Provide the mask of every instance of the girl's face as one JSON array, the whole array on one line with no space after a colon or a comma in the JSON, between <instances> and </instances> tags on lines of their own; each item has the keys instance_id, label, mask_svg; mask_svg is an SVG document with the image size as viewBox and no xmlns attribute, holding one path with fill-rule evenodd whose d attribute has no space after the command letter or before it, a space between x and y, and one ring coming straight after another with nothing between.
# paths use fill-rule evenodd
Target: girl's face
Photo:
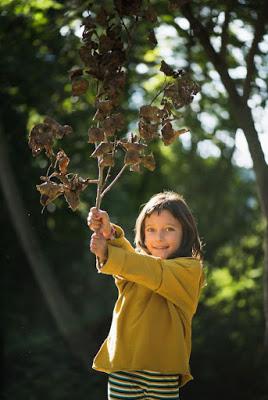
<instances>
[{"instance_id":1,"label":"girl's face","mask_svg":"<svg viewBox=\"0 0 268 400\"><path fill-rule=\"evenodd\" d=\"M150 215L145 218L145 244L147 248L151 255L158 257L162 259L166 259L170 256L176 251L177 251L181 244L183 235L183 231L181 223L167 210L162 210L159 214L155 211Z\"/></svg>"}]
</instances>

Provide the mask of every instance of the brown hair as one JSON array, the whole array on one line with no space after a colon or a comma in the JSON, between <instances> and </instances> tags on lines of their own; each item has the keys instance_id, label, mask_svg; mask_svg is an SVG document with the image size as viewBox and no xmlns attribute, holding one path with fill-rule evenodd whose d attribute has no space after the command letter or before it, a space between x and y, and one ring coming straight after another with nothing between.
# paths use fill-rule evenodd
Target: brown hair
<instances>
[{"instance_id":1,"label":"brown hair","mask_svg":"<svg viewBox=\"0 0 268 400\"><path fill-rule=\"evenodd\" d=\"M151 198L143 207L136 221L135 232L135 243L137 251L141 252L144 251L148 254L148 251L145 245L145 218L156 211L159 215L162 210L167 210L182 224L183 234L182 243L176 252L169 258L184 257L193 257L203 260L202 244L197 229L196 223L190 210L184 199L180 194L170 191L165 191L152 196Z\"/></svg>"}]
</instances>

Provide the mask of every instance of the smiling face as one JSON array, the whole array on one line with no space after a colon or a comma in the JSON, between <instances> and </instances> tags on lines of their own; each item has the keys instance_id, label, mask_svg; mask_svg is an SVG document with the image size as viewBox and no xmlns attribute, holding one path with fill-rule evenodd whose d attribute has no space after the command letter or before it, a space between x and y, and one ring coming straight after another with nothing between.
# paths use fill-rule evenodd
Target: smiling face
<instances>
[{"instance_id":1,"label":"smiling face","mask_svg":"<svg viewBox=\"0 0 268 400\"><path fill-rule=\"evenodd\" d=\"M150 215L146 216L145 221L145 244L148 250L151 255L165 259L169 258L171 255L177 251L181 244L183 235L183 231L182 226L178 219L173 216L168 210L162 210L159 214L156 210Z\"/></svg>"}]
</instances>

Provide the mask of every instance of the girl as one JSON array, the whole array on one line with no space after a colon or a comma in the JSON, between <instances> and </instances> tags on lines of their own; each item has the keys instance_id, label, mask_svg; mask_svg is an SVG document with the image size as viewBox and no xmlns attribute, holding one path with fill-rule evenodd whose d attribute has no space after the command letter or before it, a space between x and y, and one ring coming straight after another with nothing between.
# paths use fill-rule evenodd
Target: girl
<instances>
[{"instance_id":1,"label":"girl","mask_svg":"<svg viewBox=\"0 0 268 400\"><path fill-rule=\"evenodd\" d=\"M118 298L115 305L109 335L102 345L93 362L94 369L108 373L108 399L179 399L179 388L192 379L189 367L189 361L191 349L191 326L192 318L196 311L201 288L204 283L201 243L193 216L182 196L173 192L164 192L155 195L145 204L136 221L135 234L135 250L125 238L123 230L110 222L108 213L91 207L88 217L88 225L95 233L91 236L90 249L100 260L99 273L113 275L118 291Z\"/></svg>"}]
</instances>

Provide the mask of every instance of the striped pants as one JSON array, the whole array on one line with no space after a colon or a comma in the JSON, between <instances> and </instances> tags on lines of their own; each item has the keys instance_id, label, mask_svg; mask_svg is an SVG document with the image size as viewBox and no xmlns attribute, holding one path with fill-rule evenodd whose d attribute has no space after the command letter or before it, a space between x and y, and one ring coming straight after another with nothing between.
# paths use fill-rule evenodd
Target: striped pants
<instances>
[{"instance_id":1,"label":"striped pants","mask_svg":"<svg viewBox=\"0 0 268 400\"><path fill-rule=\"evenodd\" d=\"M149 400L153 399L162 400L166 399L179 400L179 375L167 375L156 372L146 371L120 371L109 374L108 383L108 400L117 399L138 399Z\"/></svg>"}]
</instances>

